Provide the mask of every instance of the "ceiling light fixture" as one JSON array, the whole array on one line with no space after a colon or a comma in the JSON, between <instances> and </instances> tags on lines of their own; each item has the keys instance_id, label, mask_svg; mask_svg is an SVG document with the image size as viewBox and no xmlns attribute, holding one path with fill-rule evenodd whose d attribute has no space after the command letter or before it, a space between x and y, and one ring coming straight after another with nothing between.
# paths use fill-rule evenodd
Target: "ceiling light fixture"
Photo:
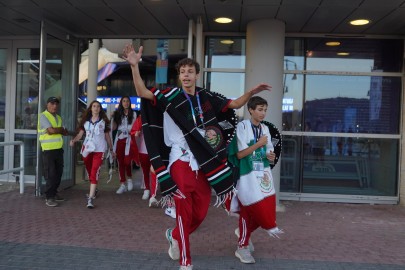
<instances>
[{"instance_id":1,"label":"ceiling light fixture","mask_svg":"<svg viewBox=\"0 0 405 270\"><path fill-rule=\"evenodd\" d=\"M224 17L218 17L220 18L216 18L214 21L218 23L226 24L227 23L231 23L232 21L232 19Z\"/></svg>"},{"instance_id":2,"label":"ceiling light fixture","mask_svg":"<svg viewBox=\"0 0 405 270\"><path fill-rule=\"evenodd\" d=\"M325 45L328 46L339 46L341 43L337 41L328 41L330 42L326 42Z\"/></svg>"},{"instance_id":3,"label":"ceiling light fixture","mask_svg":"<svg viewBox=\"0 0 405 270\"><path fill-rule=\"evenodd\" d=\"M366 25L370 23L370 20L366 19L358 19L350 21L350 24L355 26L359 26Z\"/></svg>"},{"instance_id":4,"label":"ceiling light fixture","mask_svg":"<svg viewBox=\"0 0 405 270\"><path fill-rule=\"evenodd\" d=\"M221 40L220 43L227 45L233 44L235 42L232 40L228 39L226 40Z\"/></svg>"},{"instance_id":5,"label":"ceiling light fixture","mask_svg":"<svg viewBox=\"0 0 405 270\"><path fill-rule=\"evenodd\" d=\"M348 52L338 52L337 55L340 56L347 56L351 54Z\"/></svg>"}]
</instances>

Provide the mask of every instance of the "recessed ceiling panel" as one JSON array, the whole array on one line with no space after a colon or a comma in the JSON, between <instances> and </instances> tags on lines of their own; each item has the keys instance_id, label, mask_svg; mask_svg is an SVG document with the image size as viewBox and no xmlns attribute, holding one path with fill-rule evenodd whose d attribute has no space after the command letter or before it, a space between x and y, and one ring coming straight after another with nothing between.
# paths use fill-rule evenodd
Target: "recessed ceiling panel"
<instances>
[{"instance_id":1,"label":"recessed ceiling panel","mask_svg":"<svg viewBox=\"0 0 405 270\"><path fill-rule=\"evenodd\" d=\"M150 12L151 16L160 22L161 27L167 31L166 35L167 34L178 35L188 35L188 19L186 15L177 3L171 4L166 4L166 0L164 4L157 5L157 1L155 5L148 5L144 7Z\"/></svg>"},{"instance_id":2,"label":"recessed ceiling panel","mask_svg":"<svg viewBox=\"0 0 405 270\"><path fill-rule=\"evenodd\" d=\"M241 27L241 31L246 31L246 27L248 23L256 20L265 19L274 19L276 16L279 6L274 6L268 5L264 6L256 5L248 5L242 12Z\"/></svg>"},{"instance_id":3,"label":"recessed ceiling panel","mask_svg":"<svg viewBox=\"0 0 405 270\"><path fill-rule=\"evenodd\" d=\"M310 5L291 5L285 6L283 5L280 9L279 14L278 12L277 18L285 22L286 22L286 32L301 32L302 28L306 23L306 22L310 20L312 15L317 7Z\"/></svg>"},{"instance_id":4,"label":"recessed ceiling panel","mask_svg":"<svg viewBox=\"0 0 405 270\"><path fill-rule=\"evenodd\" d=\"M371 25L366 31L366 33L375 34L394 34L404 32L403 30L405 27L405 8L399 8L392 12L388 15L377 22Z\"/></svg>"},{"instance_id":5,"label":"recessed ceiling panel","mask_svg":"<svg viewBox=\"0 0 405 270\"><path fill-rule=\"evenodd\" d=\"M229 2L214 5L210 5L206 4L206 8L207 12L206 16L207 20L207 25L204 25L204 31L213 31L214 28L216 31L221 32L227 31L232 32L237 32L241 30L239 30L241 14L241 8L239 5L229 4L225 4ZM213 20L219 17L227 17L233 19L232 23L224 24L217 23Z\"/></svg>"},{"instance_id":6,"label":"recessed ceiling panel","mask_svg":"<svg viewBox=\"0 0 405 270\"><path fill-rule=\"evenodd\" d=\"M138 30L139 30L139 34L146 35L166 35L168 34L165 30L161 25L157 19L150 15L150 13L142 7L143 8L134 8L116 7L114 9L117 14L128 21L129 24ZM137 33L133 33L129 31L125 31L123 28L122 32L127 32L128 35L138 34Z\"/></svg>"},{"instance_id":7,"label":"recessed ceiling panel","mask_svg":"<svg viewBox=\"0 0 405 270\"><path fill-rule=\"evenodd\" d=\"M150 35L188 35L188 23L190 19L197 20L200 16L206 32L245 32L247 24L252 21L262 19L278 19L286 23L286 32L363 35L364 34L374 34L405 35L404 15L405 0L0 0L0 18L4 21L0 31L8 35L39 34L40 20L47 20L71 31L79 36ZM372 19L371 24L363 27L354 27L348 24L348 20L362 18ZM220 24L213 22L214 18L222 16L229 17L234 21L229 24Z\"/></svg>"},{"instance_id":8,"label":"recessed ceiling panel","mask_svg":"<svg viewBox=\"0 0 405 270\"><path fill-rule=\"evenodd\" d=\"M348 10L353 10L353 9L358 7L364 0L322 0L319 6L322 7L336 7L340 6L345 8Z\"/></svg>"},{"instance_id":9,"label":"recessed ceiling panel","mask_svg":"<svg viewBox=\"0 0 405 270\"><path fill-rule=\"evenodd\" d=\"M367 29L371 28L374 24L378 24L380 20L386 16L391 12L392 12L392 8L387 7L383 6L378 7L380 8L359 8L355 10L352 14L334 30L338 33L365 33ZM350 21L357 19L368 19L372 21L369 25L359 26L354 26L349 24Z\"/></svg>"},{"instance_id":10,"label":"recessed ceiling panel","mask_svg":"<svg viewBox=\"0 0 405 270\"><path fill-rule=\"evenodd\" d=\"M313 15L301 30L301 32L316 33L328 33L333 31L341 22L345 20L346 17L350 15L351 9L348 9L341 6L325 7L317 8Z\"/></svg>"}]
</instances>

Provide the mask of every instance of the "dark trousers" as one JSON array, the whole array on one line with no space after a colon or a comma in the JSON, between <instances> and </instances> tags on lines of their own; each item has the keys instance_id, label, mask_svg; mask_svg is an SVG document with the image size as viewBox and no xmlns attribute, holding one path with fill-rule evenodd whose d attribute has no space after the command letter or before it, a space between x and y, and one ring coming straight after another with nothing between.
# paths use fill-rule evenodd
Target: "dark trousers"
<instances>
[{"instance_id":1,"label":"dark trousers","mask_svg":"<svg viewBox=\"0 0 405 270\"><path fill-rule=\"evenodd\" d=\"M54 198L57 193L57 190L61 182L61 178L63 173L63 168L64 164L63 159L63 153L64 153L63 149L58 149L54 150L47 150L42 152L43 167L43 171L44 177L46 181L45 191L44 192L47 199Z\"/></svg>"}]
</instances>

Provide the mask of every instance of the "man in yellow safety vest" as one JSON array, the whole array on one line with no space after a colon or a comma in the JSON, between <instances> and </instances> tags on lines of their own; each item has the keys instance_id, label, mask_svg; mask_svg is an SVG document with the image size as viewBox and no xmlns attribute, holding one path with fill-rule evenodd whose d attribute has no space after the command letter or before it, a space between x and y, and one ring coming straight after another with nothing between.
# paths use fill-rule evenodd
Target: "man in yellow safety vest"
<instances>
[{"instance_id":1,"label":"man in yellow safety vest","mask_svg":"<svg viewBox=\"0 0 405 270\"><path fill-rule=\"evenodd\" d=\"M60 101L55 97L49 97L47 101L46 110L40 114L39 118L38 127L39 140L41 145L42 150L43 172L46 183L44 193L46 197L46 206L54 207L58 205L57 201L65 201L62 197L58 195L58 188L61 182L61 178L63 173L63 168L64 164L63 157L63 135L68 135L67 129L62 126L62 119L57 113Z\"/></svg>"}]
</instances>

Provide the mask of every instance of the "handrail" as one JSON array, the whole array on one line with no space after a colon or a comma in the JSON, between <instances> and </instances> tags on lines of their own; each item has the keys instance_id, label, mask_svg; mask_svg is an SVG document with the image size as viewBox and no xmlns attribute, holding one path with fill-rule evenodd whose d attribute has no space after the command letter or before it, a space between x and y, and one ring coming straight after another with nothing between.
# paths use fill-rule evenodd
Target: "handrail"
<instances>
[{"instance_id":1,"label":"handrail","mask_svg":"<svg viewBox=\"0 0 405 270\"><path fill-rule=\"evenodd\" d=\"M24 192L24 162L25 158L24 143L21 141L13 141L9 142L0 142L0 146L19 145L20 147L20 166L22 167L12 168L14 169L2 170L0 171L0 175L12 172L20 171L20 175L19 179L20 185L20 194L23 194Z\"/></svg>"}]
</instances>

